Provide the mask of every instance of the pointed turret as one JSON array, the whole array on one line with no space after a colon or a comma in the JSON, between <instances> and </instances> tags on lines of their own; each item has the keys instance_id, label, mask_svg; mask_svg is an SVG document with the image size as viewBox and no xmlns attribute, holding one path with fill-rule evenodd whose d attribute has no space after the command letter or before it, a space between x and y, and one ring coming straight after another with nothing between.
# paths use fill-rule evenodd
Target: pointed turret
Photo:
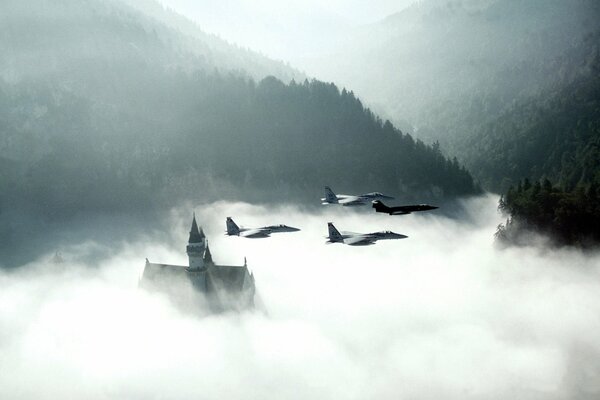
<instances>
[{"instance_id":1,"label":"pointed turret","mask_svg":"<svg viewBox=\"0 0 600 400\"><path fill-rule=\"evenodd\" d=\"M212 255L209 248L208 243L207 243L205 252L204 257L204 264L207 265L212 264L213 262Z\"/></svg>"},{"instance_id":2,"label":"pointed turret","mask_svg":"<svg viewBox=\"0 0 600 400\"><path fill-rule=\"evenodd\" d=\"M204 268L204 256L206 243L205 238L203 231L198 229L195 217L195 213L194 212L192 224L190 232L189 241L187 247L187 252L189 260L189 268L193 270L198 270Z\"/></svg>"},{"instance_id":3,"label":"pointed turret","mask_svg":"<svg viewBox=\"0 0 600 400\"><path fill-rule=\"evenodd\" d=\"M204 240L205 236L203 231L198 229L198 225L197 225L195 217L195 213L194 212L192 224L191 228L188 242L191 243L200 243Z\"/></svg>"}]
</instances>

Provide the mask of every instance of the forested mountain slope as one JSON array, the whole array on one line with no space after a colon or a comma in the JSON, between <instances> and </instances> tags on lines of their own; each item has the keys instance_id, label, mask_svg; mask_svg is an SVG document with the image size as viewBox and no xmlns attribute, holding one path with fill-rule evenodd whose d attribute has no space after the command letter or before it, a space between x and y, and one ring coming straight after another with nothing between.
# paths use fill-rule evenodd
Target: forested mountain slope
<instances>
[{"instance_id":1,"label":"forested mountain slope","mask_svg":"<svg viewBox=\"0 0 600 400\"><path fill-rule=\"evenodd\" d=\"M527 178L510 189L502 197L498 208L508 216L506 223L498 226L496 237L500 244L521 245L529 245L536 241L536 234L543 233L553 245L562 246L566 245L584 248L596 248L600 243L600 231L598 227L600 223L600 187L596 182L586 183L580 183L576 186L571 188L553 184L547 179L531 182Z\"/></svg>"},{"instance_id":2,"label":"forested mountain slope","mask_svg":"<svg viewBox=\"0 0 600 400\"><path fill-rule=\"evenodd\" d=\"M600 57L597 42L600 35L592 37L595 48L584 65L591 71L572 82L546 90L542 95L516 102L494 121L480 126L479 137L473 139L471 146L465 150L472 161L472 165L486 180L487 185L505 190L509 184L513 184L526 177L535 180L546 178L567 188L572 188L579 183L600 183Z\"/></svg>"},{"instance_id":3,"label":"forested mountain slope","mask_svg":"<svg viewBox=\"0 0 600 400\"><path fill-rule=\"evenodd\" d=\"M378 24L368 27L351 39L351 43L332 57L337 62L321 64L332 68L323 71L323 76L339 75L340 82L351 85L363 97L398 123L413 127L416 136L427 141L439 140L444 150L464 161L489 188L496 191L506 189L496 175L488 175L488 170L479 170L479 164L488 162L491 154L479 151L486 145L479 143L491 129L501 129L506 116L523 104L538 103L589 78L597 72L590 67L590 61L598 55L597 37L600 3L592 0L500 0L474 1L464 0L443 2L424 0ZM506 178L514 178L509 171Z\"/></svg>"},{"instance_id":4,"label":"forested mountain slope","mask_svg":"<svg viewBox=\"0 0 600 400\"><path fill-rule=\"evenodd\" d=\"M220 191L210 185L222 181L222 194L260 200L275 198L286 200L320 193L323 185L329 183L345 188L358 187L360 191L375 187L415 198L420 195L435 198L473 193L474 186L469 174L454 161L446 160L438 151L401 133L389 123L383 124L350 93L317 81L286 85L274 78L266 78L258 84L237 77L197 73L193 76L179 75L164 77L143 95L150 98L137 107L98 108L89 100L42 86L14 85L1 87L0 100L6 106L2 111L2 157L22 173L15 181L33 204L43 198L46 207L58 196L52 209L63 207L70 212L79 207L135 207L142 203L169 203L201 192L206 199L218 197ZM107 185L117 191L105 192Z\"/></svg>"},{"instance_id":5,"label":"forested mountain slope","mask_svg":"<svg viewBox=\"0 0 600 400\"><path fill-rule=\"evenodd\" d=\"M384 191L413 200L431 201L478 192L470 175L456 160L447 160L436 148L430 147L378 119L350 92L319 81L287 84L272 76L255 81L248 72L228 69L228 57L221 62L207 44L207 52L189 50L188 38L135 11L111 1L31 0L11 3L10 13L2 13L0 48L8 50L0 68L0 217L2 221L0 236L4 252L18 247L23 240L33 241L43 233L31 230L31 223L88 219L95 215L146 215L158 210L166 210L188 201L194 204L219 199L317 204L324 185L329 184L341 191Z\"/></svg>"},{"instance_id":6,"label":"forested mountain slope","mask_svg":"<svg viewBox=\"0 0 600 400\"><path fill-rule=\"evenodd\" d=\"M598 227L600 223L600 60L597 50L589 66L595 72L588 76L541 97L516 106L484 130L478 151L489 156L487 160L481 159L477 166L485 175L497 180L503 179L504 187L507 182L512 183L501 199L500 207L509 217L507 223L499 227L497 237L504 243L528 244L530 231L540 231L548 234L555 244L588 247L598 245L600 238ZM529 177L522 181L520 177Z\"/></svg>"},{"instance_id":7,"label":"forested mountain slope","mask_svg":"<svg viewBox=\"0 0 600 400\"><path fill-rule=\"evenodd\" d=\"M190 72L199 69L233 71L258 79L268 75L274 75L285 81L302 78L301 74L279 62L273 61L250 51L241 49L213 36L204 33L192 23L149 0L129 0L125 2L117 0L5 0L0 5L0 50L4 56L0 59L0 77L9 82L49 77L71 90L79 89L68 84L78 80L97 81L110 78L118 85L134 85L136 81L131 82L127 79L134 73L148 73L155 69ZM113 88L84 87L89 95L100 88L102 93ZM115 76L102 78L105 68L112 68Z\"/></svg>"},{"instance_id":8,"label":"forested mountain slope","mask_svg":"<svg viewBox=\"0 0 600 400\"><path fill-rule=\"evenodd\" d=\"M475 166L489 181L488 185L501 187L504 193L499 208L509 216L507 222L499 227L497 237L503 243L529 244L531 231L542 232L548 235L554 244L587 247L597 246L600 242L598 227L600 223L600 135L600 56L598 49L600 34L592 34L574 48L571 57L566 57L557 65L562 65L565 71L581 70L588 73L580 73L577 78L562 84L558 83L540 95L517 102L495 121L481 127L481 135L472 150L484 156L475 159ZM573 65L574 59L579 65Z\"/></svg>"}]
</instances>

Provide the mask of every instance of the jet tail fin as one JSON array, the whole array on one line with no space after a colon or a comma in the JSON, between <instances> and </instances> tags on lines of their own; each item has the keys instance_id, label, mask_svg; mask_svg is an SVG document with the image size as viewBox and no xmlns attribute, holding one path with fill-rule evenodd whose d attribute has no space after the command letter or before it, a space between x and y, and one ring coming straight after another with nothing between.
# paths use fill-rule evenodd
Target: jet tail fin
<instances>
[{"instance_id":1,"label":"jet tail fin","mask_svg":"<svg viewBox=\"0 0 600 400\"><path fill-rule=\"evenodd\" d=\"M325 199L324 199L326 203L337 204L338 202L338 198L329 186L325 186Z\"/></svg>"},{"instance_id":2,"label":"jet tail fin","mask_svg":"<svg viewBox=\"0 0 600 400\"><path fill-rule=\"evenodd\" d=\"M374 200L373 203L373 208L378 212L386 212L388 207L379 200Z\"/></svg>"},{"instance_id":3,"label":"jet tail fin","mask_svg":"<svg viewBox=\"0 0 600 400\"><path fill-rule=\"evenodd\" d=\"M379 200L376 200L372 202L372 207L375 208L376 212L389 212L389 207Z\"/></svg>"},{"instance_id":4,"label":"jet tail fin","mask_svg":"<svg viewBox=\"0 0 600 400\"><path fill-rule=\"evenodd\" d=\"M343 242L343 237L333 224L334 223L328 222L329 240L329 242L334 243L339 242Z\"/></svg>"},{"instance_id":5,"label":"jet tail fin","mask_svg":"<svg viewBox=\"0 0 600 400\"><path fill-rule=\"evenodd\" d=\"M231 217L227 217L226 221L227 233L229 235L234 235L239 236L240 230L238 226L233 220Z\"/></svg>"}]
</instances>

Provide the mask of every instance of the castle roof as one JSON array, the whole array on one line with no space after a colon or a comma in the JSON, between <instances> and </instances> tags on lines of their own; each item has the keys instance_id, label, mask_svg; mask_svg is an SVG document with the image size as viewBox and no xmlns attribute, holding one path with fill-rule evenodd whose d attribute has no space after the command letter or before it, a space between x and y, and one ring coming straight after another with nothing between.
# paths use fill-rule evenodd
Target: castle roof
<instances>
[{"instance_id":1,"label":"castle roof","mask_svg":"<svg viewBox=\"0 0 600 400\"><path fill-rule=\"evenodd\" d=\"M192 282L197 274L206 273L209 286L206 288L211 291L224 291L233 293L242 291L245 279L248 274L247 266L237 266L213 265L205 271L196 270L192 270L185 266L151 263L147 261L142 278L142 282L153 282L162 285L171 285L177 281L189 279Z\"/></svg>"},{"instance_id":2,"label":"castle roof","mask_svg":"<svg viewBox=\"0 0 600 400\"><path fill-rule=\"evenodd\" d=\"M243 288L244 283L247 273L247 268L240 266L217 266L213 269L209 269L209 281L213 289L222 290L229 292L241 292Z\"/></svg>"},{"instance_id":3,"label":"castle roof","mask_svg":"<svg viewBox=\"0 0 600 400\"><path fill-rule=\"evenodd\" d=\"M162 264L146 262L146 264L143 273L142 280L151 281L155 281L176 276L184 277L186 273L187 266L172 265L166 264Z\"/></svg>"}]
</instances>

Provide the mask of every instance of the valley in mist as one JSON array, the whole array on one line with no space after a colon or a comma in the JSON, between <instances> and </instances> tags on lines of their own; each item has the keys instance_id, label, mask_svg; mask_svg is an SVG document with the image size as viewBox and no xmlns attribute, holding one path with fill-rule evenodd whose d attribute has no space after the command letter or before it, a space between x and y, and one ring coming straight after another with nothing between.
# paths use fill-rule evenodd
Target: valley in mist
<instances>
[{"instance_id":1,"label":"valley in mist","mask_svg":"<svg viewBox=\"0 0 600 400\"><path fill-rule=\"evenodd\" d=\"M326 207L316 212L305 212L294 206L263 207L244 203L218 202L193 206L217 262L240 265L245 256L256 278L257 290L266 311L216 315L199 319L172 306L166 297L136 288L147 256L152 262L186 263L185 246L191 211L188 207L174 210L163 228L172 238L171 244L146 238L131 241L117 251L89 241L62 248L63 264L51 264L52 252L16 270L2 272L0 302L0 396L4 398L191 398L320 398L324 399L471 398L501 399L517 395L524 399L592 399L600 389L600 342L595 334L600 327L600 254L533 246L499 250L490 233L503 218L496 212L497 197L489 196L468 200L464 207L472 212L461 221L432 213L399 217L359 213L343 208ZM387 229L408 235L409 239L379 242L375 246L357 247L324 243L327 221L333 221L340 229L364 232ZM225 217L231 215L248 227L281 222L302 228L300 232L256 240L223 236ZM97 260L91 267L79 261L92 254Z\"/></svg>"},{"instance_id":2,"label":"valley in mist","mask_svg":"<svg viewBox=\"0 0 600 400\"><path fill-rule=\"evenodd\" d=\"M6 0L0 2L0 216L0 399L184 399L191 398L310 399L597 399L600 393L600 255L598 251L600 218L599 7L594 0L466 0L287 2L234 0L221 2L170 0ZM246 263L256 287L256 309L212 314L206 309L181 309L170 296L138 287L147 266L203 277ZM370 204L358 208L319 204L324 185L347 195L379 191L396 197L388 205L430 203L440 209L397 217L375 212ZM401 240L382 240L372 246L326 245L327 221L343 231L370 232L389 230L409 236ZM224 236L226 216L249 228L283 223L302 230L261 239ZM201 241L188 241L193 213L207 237L213 264Z\"/></svg>"}]
</instances>

